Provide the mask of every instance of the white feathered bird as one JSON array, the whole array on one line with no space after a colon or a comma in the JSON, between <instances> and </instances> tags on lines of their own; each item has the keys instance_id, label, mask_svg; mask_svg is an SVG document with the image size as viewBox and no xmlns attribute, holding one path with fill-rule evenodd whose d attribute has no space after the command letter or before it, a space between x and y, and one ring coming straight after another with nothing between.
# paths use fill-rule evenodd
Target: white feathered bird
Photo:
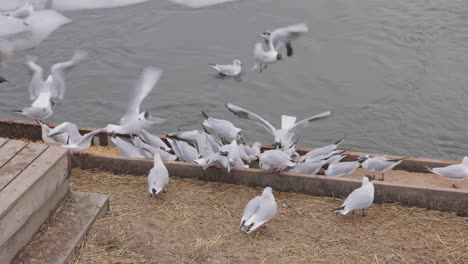
<instances>
[{"instance_id":1,"label":"white feathered bird","mask_svg":"<svg viewBox=\"0 0 468 264\"><path fill-rule=\"evenodd\" d=\"M277 204L273 195L271 187L266 187L263 191L261 196L257 196L248 202L245 208L240 224L240 230L245 232L249 234L264 224L269 220L275 216L277 211Z\"/></svg>"},{"instance_id":2,"label":"white feathered bird","mask_svg":"<svg viewBox=\"0 0 468 264\"><path fill-rule=\"evenodd\" d=\"M161 124L165 122L165 119L161 118L152 117L148 111L140 112L141 103L152 90L159 80L163 71L154 67L148 67L143 70L139 80L132 91L130 101L126 112L120 121L120 125L115 125L111 124L107 125L106 129L108 133L129 134L138 134L143 130L154 124Z\"/></svg>"},{"instance_id":3,"label":"white feathered bird","mask_svg":"<svg viewBox=\"0 0 468 264\"><path fill-rule=\"evenodd\" d=\"M240 60L237 59L233 61L233 64L222 65L218 64L210 64L211 67L217 71L220 75L229 76L237 76L241 73L242 69L242 64Z\"/></svg>"},{"instance_id":4,"label":"white feathered bird","mask_svg":"<svg viewBox=\"0 0 468 264\"><path fill-rule=\"evenodd\" d=\"M459 181L468 178L468 156L465 156L460 164L449 165L444 167L439 167L435 168L427 167L426 168L428 171L439 175L447 178L451 180ZM453 188L457 188L455 184L452 184Z\"/></svg>"},{"instance_id":5,"label":"white feathered bird","mask_svg":"<svg viewBox=\"0 0 468 264\"><path fill-rule=\"evenodd\" d=\"M161 191L165 191L165 187L169 182L169 175L168 171L166 167L162 161L160 156L157 152L154 156L154 165L152 169L150 171L148 177L148 191L150 195L150 196L154 196L158 195Z\"/></svg>"},{"instance_id":6,"label":"white feathered bird","mask_svg":"<svg viewBox=\"0 0 468 264\"><path fill-rule=\"evenodd\" d=\"M270 171L273 173L279 173L283 170L289 167L293 167L297 164L296 163L293 159L284 152L280 150L269 150L265 151L259 155L259 165L261 169L266 171Z\"/></svg>"},{"instance_id":7,"label":"white feathered bird","mask_svg":"<svg viewBox=\"0 0 468 264\"><path fill-rule=\"evenodd\" d=\"M360 188L356 189L346 198L344 202L340 207L335 209L334 212L339 213L345 215L352 211L363 209L363 216L365 216L364 211L366 209L371 205L374 199L374 186L369 175L362 178L362 185Z\"/></svg>"}]
</instances>

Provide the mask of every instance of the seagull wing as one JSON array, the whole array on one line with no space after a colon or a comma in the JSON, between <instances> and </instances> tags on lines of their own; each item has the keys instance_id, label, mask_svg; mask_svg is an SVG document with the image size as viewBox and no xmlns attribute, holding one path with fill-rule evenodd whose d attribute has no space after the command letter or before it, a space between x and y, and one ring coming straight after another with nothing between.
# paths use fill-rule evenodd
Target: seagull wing
<instances>
[{"instance_id":1,"label":"seagull wing","mask_svg":"<svg viewBox=\"0 0 468 264\"><path fill-rule=\"evenodd\" d=\"M308 127L309 124L314 121L326 118L332 115L333 111L329 110L316 115L310 117L302 120L298 122L292 126L287 130L292 131L293 131L298 127L302 126L303 127Z\"/></svg>"},{"instance_id":2,"label":"seagull wing","mask_svg":"<svg viewBox=\"0 0 468 264\"><path fill-rule=\"evenodd\" d=\"M261 126L273 135L275 134L276 130L276 128L267 121L258 115L245 109L230 103L227 103L226 106L232 113L240 118L251 120Z\"/></svg>"},{"instance_id":3,"label":"seagull wing","mask_svg":"<svg viewBox=\"0 0 468 264\"><path fill-rule=\"evenodd\" d=\"M129 103L127 111L121 119L120 123L123 124L128 122L137 117L140 113L140 106L145 97L146 97L160 79L162 72L163 71L159 69L154 67L149 67L144 69L139 80L136 85L131 96L130 103Z\"/></svg>"},{"instance_id":4,"label":"seagull wing","mask_svg":"<svg viewBox=\"0 0 468 264\"><path fill-rule=\"evenodd\" d=\"M249 218L259 209L260 203L262 199L261 196L256 196L256 197L252 199L249 201L244 209L243 215L241 219L240 226L241 229L242 227Z\"/></svg>"},{"instance_id":5,"label":"seagull wing","mask_svg":"<svg viewBox=\"0 0 468 264\"><path fill-rule=\"evenodd\" d=\"M72 144L78 142L82 137L80 133L76 124L68 122L64 122L56 127L49 131L48 135L49 137L53 137L56 135L63 133L68 133L69 137L69 142Z\"/></svg>"},{"instance_id":6,"label":"seagull wing","mask_svg":"<svg viewBox=\"0 0 468 264\"><path fill-rule=\"evenodd\" d=\"M36 63L37 58L29 56L28 57L26 63L32 74L32 78L29 86L30 100L32 101L36 99L41 91L41 87L42 88L44 83L43 74L43 68L37 64Z\"/></svg>"},{"instance_id":7,"label":"seagull wing","mask_svg":"<svg viewBox=\"0 0 468 264\"><path fill-rule=\"evenodd\" d=\"M270 36L270 45L276 50L282 45L300 37L303 34L309 31L309 29L307 25L302 23L303 24L298 24L286 27L280 28L277 29L272 32Z\"/></svg>"},{"instance_id":8,"label":"seagull wing","mask_svg":"<svg viewBox=\"0 0 468 264\"><path fill-rule=\"evenodd\" d=\"M62 62L54 64L51 68L52 84L53 90L51 91L52 97L63 99L65 92L65 78L68 73L80 62L84 60L88 56L86 52L77 50L69 61Z\"/></svg>"}]
</instances>

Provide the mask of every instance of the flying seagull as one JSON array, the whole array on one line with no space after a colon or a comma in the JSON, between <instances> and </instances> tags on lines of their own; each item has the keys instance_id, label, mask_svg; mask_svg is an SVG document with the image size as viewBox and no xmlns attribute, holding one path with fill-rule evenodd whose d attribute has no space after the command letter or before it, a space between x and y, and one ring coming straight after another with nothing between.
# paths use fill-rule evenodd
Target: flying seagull
<instances>
[{"instance_id":1,"label":"flying seagull","mask_svg":"<svg viewBox=\"0 0 468 264\"><path fill-rule=\"evenodd\" d=\"M292 41L297 39L305 33L309 31L308 25L302 23L290 26L279 28L272 31L266 31L261 34L267 44L271 44L277 52L283 46L285 46L287 50L287 56L293 56L293 49L291 45Z\"/></svg>"}]
</instances>

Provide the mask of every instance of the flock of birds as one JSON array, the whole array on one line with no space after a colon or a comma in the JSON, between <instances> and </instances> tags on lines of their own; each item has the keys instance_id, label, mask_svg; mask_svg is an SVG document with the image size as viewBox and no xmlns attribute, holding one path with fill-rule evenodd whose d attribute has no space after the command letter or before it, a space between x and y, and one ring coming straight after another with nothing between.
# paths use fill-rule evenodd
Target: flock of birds
<instances>
[{"instance_id":1,"label":"flock of birds","mask_svg":"<svg viewBox=\"0 0 468 264\"><path fill-rule=\"evenodd\" d=\"M67 121L51 129L43 120L53 115L56 104L64 97L66 89L66 75L88 56L84 51L75 51L70 60L52 65L49 75L44 80L44 69L36 63L37 57L27 57L26 65L32 74L29 91L31 106L23 109L14 111L36 120L42 128L42 138L45 143L58 144L68 149L78 156L87 155L81 153L91 146L92 138L102 131L113 135L111 140L124 157L153 159L154 165L148 176L148 191L151 196L155 196L164 191L169 181L169 174L163 162L178 160L197 163L205 169L209 167L217 167L229 173L233 170L248 168L257 161L260 169L274 173L280 173L285 170L302 174L323 174L327 176L341 177L351 174L361 166L370 173L380 173L383 181L385 173L401 163L403 159L392 159L364 155L353 161L341 161L347 156L344 149L339 147L344 138L332 144L315 149L301 156L294 148L298 141L296 130L301 127L307 127L310 123L327 118L332 115L332 111L325 111L296 122L296 117L281 115L281 128L276 127L256 113L231 103L226 103L226 108L237 117L251 121L264 128L274 139L273 149L262 151L260 142L249 145L244 142L242 130L229 121L213 117L203 111L202 130L180 131L167 134L166 142L146 131L150 126L163 123L166 119L152 116L149 112L140 110L141 103L161 78L162 70L154 67L148 67L144 69L132 92L126 112L120 120L119 124L110 124L103 128L81 135L76 124ZM269 49L264 50L262 43L256 43L254 51L255 66L251 70L259 69L260 72L283 58L280 49L285 48L288 56L293 56L292 42L308 31L307 24L298 24L269 31L265 31L261 35ZM276 214L277 206L271 187L266 187L261 195L254 198L246 204L239 228L248 234L264 224ZM352 192L335 212L345 215L356 210L369 208L374 199L374 186L371 180L375 179L375 175L362 177L362 186ZM428 168L429 171L452 179L463 179L468 177L468 157L465 157L462 163L441 168ZM242 63L236 59L232 65L210 65L222 75L235 77L242 73ZM28 3L8 15L23 21L27 26L27 19L34 11L32 5ZM13 52L7 41L0 39L0 66ZM119 134L131 135L131 143L117 136ZM7 81L1 76L0 83Z\"/></svg>"}]
</instances>

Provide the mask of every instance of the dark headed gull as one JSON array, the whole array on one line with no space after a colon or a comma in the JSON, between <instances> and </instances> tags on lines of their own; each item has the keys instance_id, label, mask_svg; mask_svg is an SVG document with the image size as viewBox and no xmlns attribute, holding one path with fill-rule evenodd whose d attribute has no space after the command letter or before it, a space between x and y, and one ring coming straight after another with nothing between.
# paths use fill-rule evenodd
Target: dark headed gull
<instances>
[{"instance_id":1,"label":"dark headed gull","mask_svg":"<svg viewBox=\"0 0 468 264\"><path fill-rule=\"evenodd\" d=\"M208 167L214 166L218 168L220 168L228 172L230 172L231 168L231 161L229 157L229 152L225 151L218 151L220 152L213 153L206 157L201 158L196 160L194 160L194 162L202 166L205 171Z\"/></svg>"},{"instance_id":2,"label":"dark headed gull","mask_svg":"<svg viewBox=\"0 0 468 264\"><path fill-rule=\"evenodd\" d=\"M58 144L62 145L63 144L67 144L68 138L69 140L68 133L61 133L54 135L50 136L49 134L52 129L46 124L39 120L36 120L41 127L41 137L44 142L44 143L51 144Z\"/></svg>"},{"instance_id":3,"label":"dark headed gull","mask_svg":"<svg viewBox=\"0 0 468 264\"><path fill-rule=\"evenodd\" d=\"M115 125L111 124L107 125L106 129L108 133L129 134L135 135L140 133L142 129L146 129L153 124L162 124L165 120L161 118L152 117L148 111L140 112L140 107L142 102L151 91L160 79L162 72L160 69L153 67L149 67L144 69L139 80L133 89L127 111L121 119L119 125Z\"/></svg>"},{"instance_id":4,"label":"dark headed gull","mask_svg":"<svg viewBox=\"0 0 468 264\"><path fill-rule=\"evenodd\" d=\"M367 155L364 156L365 160L361 166L369 172L372 173L381 173L381 177L382 176L380 180L383 181L384 179L384 173L391 170L396 166L400 164L404 159L408 158L409 157L405 157L400 159L388 159L384 157L370 157Z\"/></svg>"},{"instance_id":5,"label":"dark headed gull","mask_svg":"<svg viewBox=\"0 0 468 264\"><path fill-rule=\"evenodd\" d=\"M254 56L255 64L252 68L251 71L253 71L258 68L261 73L264 69L266 69L268 64L273 64L280 60L283 60L282 55L275 50L272 45L269 45L269 50L265 51L263 47L262 43L256 43L254 50Z\"/></svg>"},{"instance_id":6,"label":"dark headed gull","mask_svg":"<svg viewBox=\"0 0 468 264\"><path fill-rule=\"evenodd\" d=\"M261 196L257 196L248 202L244 210L243 216L242 216L239 229L245 233L249 234L255 230L259 227L265 224L265 223L276 215L277 208L277 204L273 195L271 187L266 187L263 191Z\"/></svg>"},{"instance_id":7,"label":"dark headed gull","mask_svg":"<svg viewBox=\"0 0 468 264\"><path fill-rule=\"evenodd\" d=\"M241 72L242 68L242 64L240 60L237 59L233 61L233 64L222 65L218 64L210 64L211 67L217 71L220 75L229 76L238 76Z\"/></svg>"},{"instance_id":8,"label":"dark headed gull","mask_svg":"<svg viewBox=\"0 0 468 264\"><path fill-rule=\"evenodd\" d=\"M35 62L37 58L32 57L28 57L26 64L32 73L32 79L29 87L30 99L32 103L31 107L20 110L12 110L35 119L43 120L49 117L53 114L54 107L59 99L63 99L66 88L65 82L66 74L80 62L87 57L87 53L80 51L75 51L73 57L68 61L54 64L50 70L50 74L44 82L43 76L43 69Z\"/></svg>"},{"instance_id":9,"label":"dark headed gull","mask_svg":"<svg viewBox=\"0 0 468 264\"><path fill-rule=\"evenodd\" d=\"M285 46L287 50L287 56L293 56L293 49L291 45L291 41L295 40L305 33L309 31L308 25L301 23L303 24L298 24L286 27L279 28L272 31L266 31L261 34L267 44L271 44L277 52L283 46Z\"/></svg>"},{"instance_id":10,"label":"dark headed gull","mask_svg":"<svg viewBox=\"0 0 468 264\"><path fill-rule=\"evenodd\" d=\"M333 152L332 151L336 150L339 145L344 141L344 138L343 138L336 142L337 143L332 144L322 147L318 148L314 148L314 149L308 152L301 157L301 159L314 159L312 160L320 159L320 157L331 155L329 154Z\"/></svg>"},{"instance_id":11,"label":"dark headed gull","mask_svg":"<svg viewBox=\"0 0 468 264\"><path fill-rule=\"evenodd\" d=\"M345 215L352 211L363 209L362 215L365 216L364 210L368 208L372 203L374 199L374 186L369 175L362 178L362 185L360 188L356 189L347 197L342 205L338 208L333 211L339 214Z\"/></svg>"},{"instance_id":12,"label":"dark headed gull","mask_svg":"<svg viewBox=\"0 0 468 264\"><path fill-rule=\"evenodd\" d=\"M99 133L105 131L105 130L101 128L102 129L97 129L82 136L82 138L77 142L71 144L69 143L62 146L73 152L76 156L80 155L80 151L81 152L87 149L91 146L91 142L94 136Z\"/></svg>"},{"instance_id":13,"label":"dark headed gull","mask_svg":"<svg viewBox=\"0 0 468 264\"><path fill-rule=\"evenodd\" d=\"M451 180L462 180L466 178L468 178L468 156L465 156L460 164L449 165L445 167L440 167L436 168L426 167L428 171L445 177ZM453 188L457 188L455 184L453 184Z\"/></svg>"},{"instance_id":14,"label":"dark headed gull","mask_svg":"<svg viewBox=\"0 0 468 264\"><path fill-rule=\"evenodd\" d=\"M148 190L151 197L155 196L161 192L161 191L165 192L165 186L168 184L169 180L169 174L167 169L162 161L160 156L159 153L155 153L154 158L154 165L152 169L150 171L148 177Z\"/></svg>"},{"instance_id":15,"label":"dark headed gull","mask_svg":"<svg viewBox=\"0 0 468 264\"><path fill-rule=\"evenodd\" d=\"M128 142L113 134L111 138L111 140L117 148L118 149L121 156L132 158L145 158L144 154L141 152L139 148Z\"/></svg>"}]
</instances>

